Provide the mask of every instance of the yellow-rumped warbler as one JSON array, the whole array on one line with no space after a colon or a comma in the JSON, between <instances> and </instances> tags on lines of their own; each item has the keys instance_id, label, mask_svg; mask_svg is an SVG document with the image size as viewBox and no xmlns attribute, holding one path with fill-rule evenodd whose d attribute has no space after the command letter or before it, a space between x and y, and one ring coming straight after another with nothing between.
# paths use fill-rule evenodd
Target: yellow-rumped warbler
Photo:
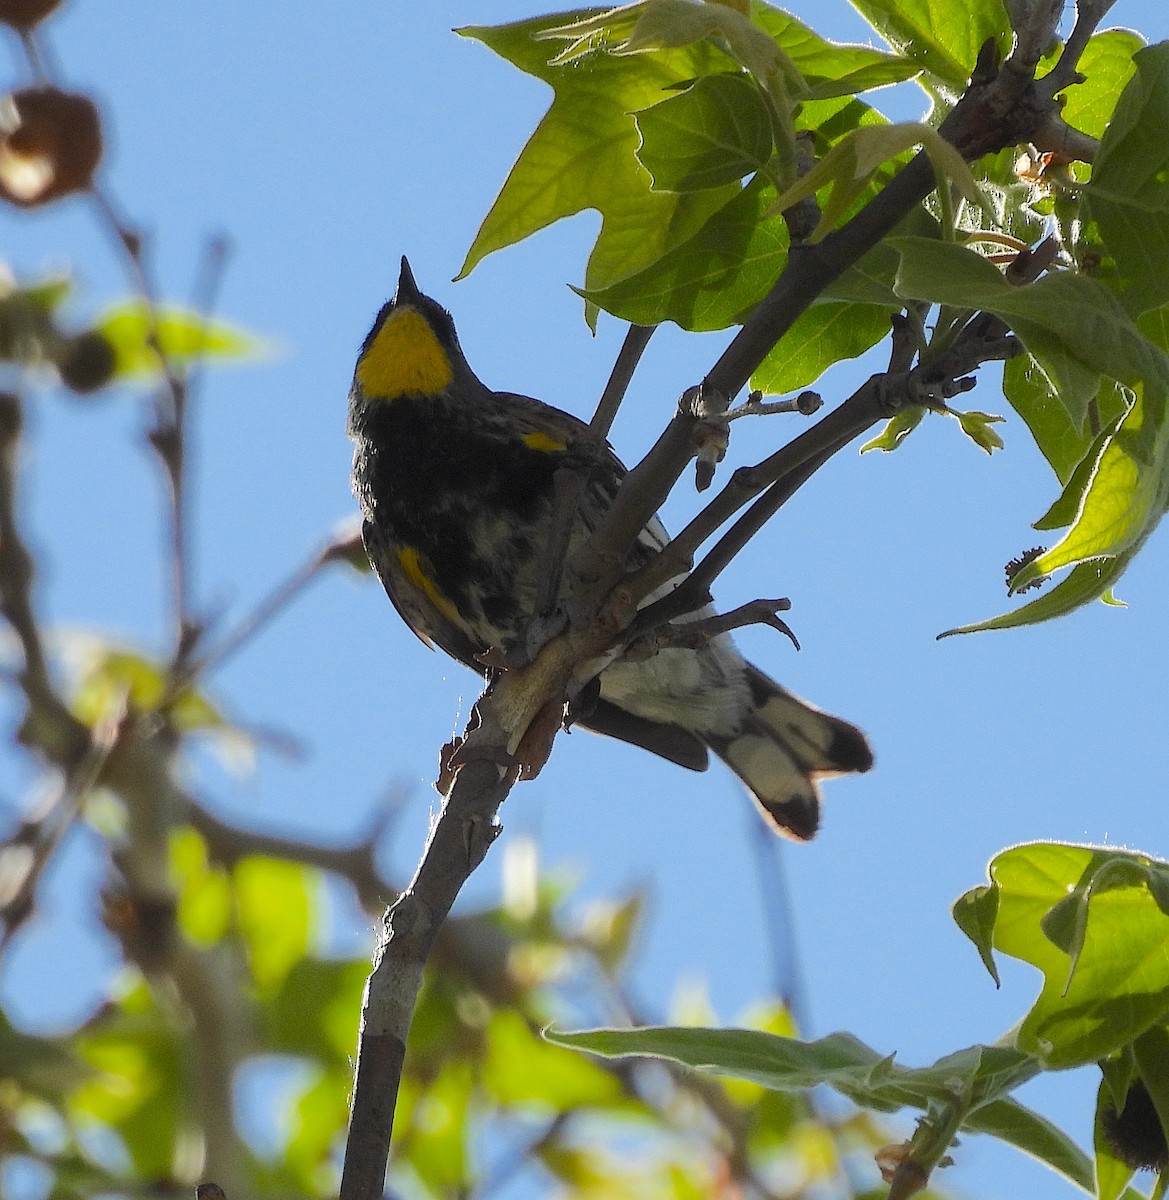
<instances>
[{"instance_id":1,"label":"yellow-rumped warbler","mask_svg":"<svg viewBox=\"0 0 1169 1200\"><path fill-rule=\"evenodd\" d=\"M398 613L418 636L473 669L483 670L475 656L513 642L536 602L551 511L554 474L586 427L578 418L528 397L491 390L479 380L463 356L450 313L419 291L404 257L395 298L382 307L359 353L349 398L348 433L356 441L352 482L364 518L363 539L371 561ZM706 768L708 747L741 778L776 829L800 840L812 837L819 823L818 777L868 770L874 759L861 731L788 693L739 655L726 634L700 648L665 647L652 657L618 658L601 671L595 701L576 721L587 728L625 740L693 770ZM581 545L612 501L625 469L611 451L595 458L577 513L571 548ZM669 538L656 517L646 528L629 561L639 564Z\"/></svg>"}]
</instances>

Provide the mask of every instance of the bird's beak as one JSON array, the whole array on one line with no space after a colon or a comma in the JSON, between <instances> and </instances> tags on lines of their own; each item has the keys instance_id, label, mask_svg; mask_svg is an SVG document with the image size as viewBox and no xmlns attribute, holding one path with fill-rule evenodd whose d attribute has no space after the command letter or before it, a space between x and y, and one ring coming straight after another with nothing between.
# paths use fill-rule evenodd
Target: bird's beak
<instances>
[{"instance_id":1,"label":"bird's beak","mask_svg":"<svg viewBox=\"0 0 1169 1200\"><path fill-rule=\"evenodd\" d=\"M403 256L401 262L401 269L395 297L395 304L416 305L423 298L417 286L407 258Z\"/></svg>"}]
</instances>

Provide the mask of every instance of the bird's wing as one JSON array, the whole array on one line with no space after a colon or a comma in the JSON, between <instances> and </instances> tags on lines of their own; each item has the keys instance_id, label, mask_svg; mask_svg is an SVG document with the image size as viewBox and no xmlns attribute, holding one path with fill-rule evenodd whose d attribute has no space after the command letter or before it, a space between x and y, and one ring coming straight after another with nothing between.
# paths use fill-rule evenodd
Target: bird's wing
<instances>
[{"instance_id":1,"label":"bird's wing","mask_svg":"<svg viewBox=\"0 0 1169 1200\"><path fill-rule=\"evenodd\" d=\"M484 666L474 657L483 651L456 623L449 619L406 573L402 567L395 548L384 541L375 523L365 520L362 529L363 543L387 594L404 623L430 648L438 647L473 670L482 671Z\"/></svg>"},{"instance_id":2,"label":"bird's wing","mask_svg":"<svg viewBox=\"0 0 1169 1200\"><path fill-rule=\"evenodd\" d=\"M606 700L598 699L587 715L577 722L581 727L630 743L686 768L698 771L705 771L709 761L706 747L698 737L678 725L654 721L629 712Z\"/></svg>"}]
</instances>

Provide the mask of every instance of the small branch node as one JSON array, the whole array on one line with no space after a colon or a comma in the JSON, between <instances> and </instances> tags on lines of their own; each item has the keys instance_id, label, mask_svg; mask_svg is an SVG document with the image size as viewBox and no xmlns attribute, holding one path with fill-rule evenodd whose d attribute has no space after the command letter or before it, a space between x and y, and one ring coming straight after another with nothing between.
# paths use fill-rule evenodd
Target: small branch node
<instances>
[{"instance_id":1,"label":"small branch node","mask_svg":"<svg viewBox=\"0 0 1169 1200\"><path fill-rule=\"evenodd\" d=\"M729 410L725 417L728 422L747 416L767 415L779 413L798 413L805 416L813 415L822 407L824 402L821 396L813 390L804 390L793 398L774 401L766 401L762 392L756 390L751 392L747 400L741 404Z\"/></svg>"}]
</instances>

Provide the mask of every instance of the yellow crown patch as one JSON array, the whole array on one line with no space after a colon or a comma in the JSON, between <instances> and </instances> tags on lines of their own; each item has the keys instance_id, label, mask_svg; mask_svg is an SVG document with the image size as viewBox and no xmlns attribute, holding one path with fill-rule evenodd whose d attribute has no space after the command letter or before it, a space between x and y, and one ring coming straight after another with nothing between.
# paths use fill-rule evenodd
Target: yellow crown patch
<instances>
[{"instance_id":1,"label":"yellow crown patch","mask_svg":"<svg viewBox=\"0 0 1169 1200\"><path fill-rule=\"evenodd\" d=\"M404 307L391 313L378 331L369 348L359 361L356 371L357 378L367 397L374 399L391 399L404 395L433 395L448 387L453 376L450 359L424 317L414 308Z\"/></svg>"}]
</instances>

